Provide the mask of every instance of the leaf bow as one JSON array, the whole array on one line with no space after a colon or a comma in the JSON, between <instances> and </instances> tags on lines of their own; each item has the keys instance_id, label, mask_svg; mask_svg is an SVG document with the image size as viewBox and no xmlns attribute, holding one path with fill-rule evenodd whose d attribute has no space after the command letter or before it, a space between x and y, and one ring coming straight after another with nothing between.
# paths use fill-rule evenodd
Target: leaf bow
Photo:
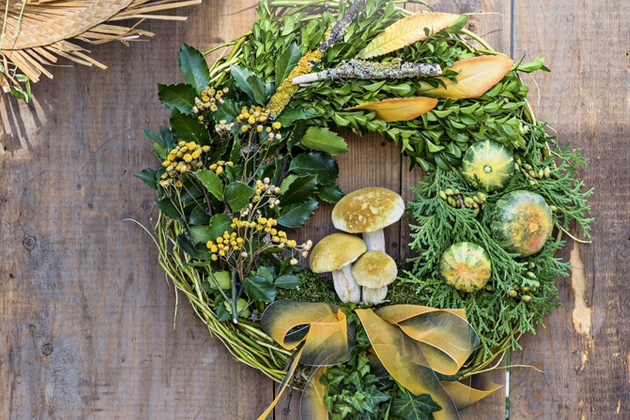
<instances>
[{"instance_id":1,"label":"leaf bow","mask_svg":"<svg viewBox=\"0 0 630 420\"><path fill-rule=\"evenodd\" d=\"M495 391L500 386L478 378L470 386L458 381L440 381L436 374L455 375L480 343L479 338L468 322L464 309L439 309L414 305L393 305L374 310L357 308L356 312L368 336L374 353L387 371L398 383L415 395L428 394L442 409L433 413L436 420L448 420L459 419L458 411ZM303 342L303 346L294 359L272 405L258 420L266 418L281 396L298 363L318 367L306 387L301 404L301 420L327 420L328 416L324 401L326 386L319 381L327 366L345 362L349 358L352 345L349 339L346 315L338 306L324 303L309 303L289 301L278 301L267 307L262 318L262 329L287 350L293 349Z\"/></svg>"}]
</instances>

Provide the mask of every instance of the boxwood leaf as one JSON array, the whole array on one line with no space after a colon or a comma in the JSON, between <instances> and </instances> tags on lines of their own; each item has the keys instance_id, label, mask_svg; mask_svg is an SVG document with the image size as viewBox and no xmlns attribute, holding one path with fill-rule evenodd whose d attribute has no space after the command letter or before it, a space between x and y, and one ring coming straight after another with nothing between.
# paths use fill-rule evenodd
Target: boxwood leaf
<instances>
[{"instance_id":1,"label":"boxwood leaf","mask_svg":"<svg viewBox=\"0 0 630 420\"><path fill-rule=\"evenodd\" d=\"M314 197L305 202L293 204L282 209L282 216L278 219L278 223L283 226L291 228L295 228L303 226L310 218L318 207L318 201Z\"/></svg>"},{"instance_id":2,"label":"boxwood leaf","mask_svg":"<svg viewBox=\"0 0 630 420\"><path fill-rule=\"evenodd\" d=\"M178 140L190 141L194 141L199 144L204 145L208 144L210 140L209 133L205 126L198 121L194 116L182 113L177 109L175 109L172 114L170 120L171 127L174 138Z\"/></svg>"},{"instance_id":3,"label":"boxwood leaf","mask_svg":"<svg viewBox=\"0 0 630 420\"><path fill-rule=\"evenodd\" d=\"M293 42L285 49L278 59L276 63L275 71L276 77L275 81L277 87L284 81L301 58L302 56L301 50L295 42Z\"/></svg>"},{"instance_id":4,"label":"boxwood leaf","mask_svg":"<svg viewBox=\"0 0 630 420\"><path fill-rule=\"evenodd\" d=\"M302 138L300 143L306 148L318 151L322 151L334 156L348 151L348 146L345 140L341 137L327 128L315 127L310 127Z\"/></svg>"},{"instance_id":5,"label":"boxwood leaf","mask_svg":"<svg viewBox=\"0 0 630 420\"><path fill-rule=\"evenodd\" d=\"M308 175L296 178L287 188L285 192L280 197L281 206L287 206L291 204L304 202L313 196L317 188L317 175Z\"/></svg>"},{"instance_id":6,"label":"boxwood leaf","mask_svg":"<svg viewBox=\"0 0 630 420\"><path fill-rule=\"evenodd\" d=\"M270 303L274 301L276 296L276 290L273 284L263 277L259 276L248 276L244 281L244 288L247 293L249 297L257 301L261 301L265 302Z\"/></svg>"},{"instance_id":7,"label":"boxwood leaf","mask_svg":"<svg viewBox=\"0 0 630 420\"><path fill-rule=\"evenodd\" d=\"M225 197L231 209L235 212L239 211L245 207L249 202L249 201L254 194L254 189L243 183L239 182L234 182L229 184L225 190Z\"/></svg>"},{"instance_id":8,"label":"boxwood leaf","mask_svg":"<svg viewBox=\"0 0 630 420\"><path fill-rule=\"evenodd\" d=\"M196 91L193 87L187 84L174 84L168 85L162 84L158 84L158 98L166 107L172 110L176 109L185 114L191 114L193 108L195 104Z\"/></svg>"},{"instance_id":9,"label":"boxwood leaf","mask_svg":"<svg viewBox=\"0 0 630 420\"><path fill-rule=\"evenodd\" d=\"M180 70L186 82L194 88L197 94L200 94L209 84L210 79L208 66L202 53L189 45L183 44L178 54Z\"/></svg>"},{"instance_id":10,"label":"boxwood leaf","mask_svg":"<svg viewBox=\"0 0 630 420\"><path fill-rule=\"evenodd\" d=\"M222 200L223 196L223 182L219 176L214 172L208 169L204 169L194 173L196 177L200 180L203 185L213 196L219 200Z\"/></svg>"},{"instance_id":11,"label":"boxwood leaf","mask_svg":"<svg viewBox=\"0 0 630 420\"><path fill-rule=\"evenodd\" d=\"M289 169L293 172L300 175L306 175L315 174L319 183L326 185L334 183L338 176L339 172L339 168L337 162L332 158L323 153L313 152L299 154L292 160Z\"/></svg>"}]
</instances>

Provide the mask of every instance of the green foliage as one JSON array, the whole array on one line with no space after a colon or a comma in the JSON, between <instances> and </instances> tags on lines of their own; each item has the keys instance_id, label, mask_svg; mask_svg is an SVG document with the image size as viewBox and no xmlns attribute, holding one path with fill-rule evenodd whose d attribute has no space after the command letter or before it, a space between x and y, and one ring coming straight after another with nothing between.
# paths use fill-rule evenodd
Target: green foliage
<instances>
[{"instance_id":1,"label":"green foliage","mask_svg":"<svg viewBox=\"0 0 630 420\"><path fill-rule=\"evenodd\" d=\"M186 83L192 87L199 95L207 85L208 86L210 80L209 73L209 69L204 57L198 50L186 44L183 44L178 55L179 61L179 66Z\"/></svg>"},{"instance_id":2,"label":"green foliage","mask_svg":"<svg viewBox=\"0 0 630 420\"><path fill-rule=\"evenodd\" d=\"M247 185L241 182L233 182L226 187L225 192L225 198L233 212L239 211L247 206L251 198L254 194L254 189Z\"/></svg>"},{"instance_id":3,"label":"green foliage","mask_svg":"<svg viewBox=\"0 0 630 420\"><path fill-rule=\"evenodd\" d=\"M278 290L278 300L289 300L307 302L323 302L337 304L338 300L331 280L314 273L307 269L303 269L298 273L299 285L297 288L289 290Z\"/></svg>"},{"instance_id":4,"label":"green foliage","mask_svg":"<svg viewBox=\"0 0 630 420\"><path fill-rule=\"evenodd\" d=\"M333 156L348 152L348 146L345 140L334 132L332 132L326 128L314 127L310 127L306 132L299 143L307 149L325 152Z\"/></svg>"},{"instance_id":5,"label":"green foliage","mask_svg":"<svg viewBox=\"0 0 630 420\"><path fill-rule=\"evenodd\" d=\"M202 145L206 145L210 143L210 136L208 131L204 126L200 124L196 117L182 113L176 107L171 115L170 122L171 129L174 139L185 141L194 141Z\"/></svg>"},{"instance_id":6,"label":"green foliage","mask_svg":"<svg viewBox=\"0 0 630 420\"><path fill-rule=\"evenodd\" d=\"M203 169L194 173L195 176L200 180L202 184L207 190L212 195L219 200L223 200L223 194L224 186L223 182L219 176L214 172L207 169ZM246 199L249 200L249 197Z\"/></svg>"},{"instance_id":7,"label":"green foliage","mask_svg":"<svg viewBox=\"0 0 630 420\"><path fill-rule=\"evenodd\" d=\"M194 100L196 96L196 92L194 88L187 84L174 84L170 85L158 84L158 98L166 107L172 110L176 109L185 114L190 114L192 109L195 104Z\"/></svg>"}]
</instances>

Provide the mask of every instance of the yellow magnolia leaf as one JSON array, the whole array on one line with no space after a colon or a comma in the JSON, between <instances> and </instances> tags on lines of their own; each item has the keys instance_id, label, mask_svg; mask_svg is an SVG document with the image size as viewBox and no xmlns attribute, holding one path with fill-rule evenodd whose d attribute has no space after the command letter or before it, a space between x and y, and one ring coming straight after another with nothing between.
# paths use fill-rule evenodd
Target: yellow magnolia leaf
<instances>
[{"instance_id":1,"label":"yellow magnolia leaf","mask_svg":"<svg viewBox=\"0 0 630 420\"><path fill-rule=\"evenodd\" d=\"M449 69L460 73L456 76L457 84L448 78L444 77L439 78L444 82L446 87L440 86L434 87L425 82L421 82L421 86L417 92L424 95L441 98L459 99L470 98L477 98L481 96L500 81L510 70L513 64L513 60L508 57L499 55L495 56L487 55L460 60L454 63Z\"/></svg>"},{"instance_id":2,"label":"yellow magnolia leaf","mask_svg":"<svg viewBox=\"0 0 630 420\"><path fill-rule=\"evenodd\" d=\"M437 99L425 97L409 97L407 98L392 98L379 101L363 103L349 109L362 109L376 112L376 117L384 121L389 122L405 121L412 120L424 114L434 108L438 103Z\"/></svg>"},{"instance_id":3,"label":"yellow magnolia leaf","mask_svg":"<svg viewBox=\"0 0 630 420\"><path fill-rule=\"evenodd\" d=\"M358 55L359 58L370 58L380 56L426 39L431 35L436 33L450 26L460 18L460 15L441 13L424 12L415 14L402 19L393 24L387 28L369 43Z\"/></svg>"},{"instance_id":4,"label":"yellow magnolia leaf","mask_svg":"<svg viewBox=\"0 0 630 420\"><path fill-rule=\"evenodd\" d=\"M484 375L474 375L464 380L464 383L458 381L442 382L442 384L459 411L475 403L501 388L501 385L496 384L491 381Z\"/></svg>"}]
</instances>

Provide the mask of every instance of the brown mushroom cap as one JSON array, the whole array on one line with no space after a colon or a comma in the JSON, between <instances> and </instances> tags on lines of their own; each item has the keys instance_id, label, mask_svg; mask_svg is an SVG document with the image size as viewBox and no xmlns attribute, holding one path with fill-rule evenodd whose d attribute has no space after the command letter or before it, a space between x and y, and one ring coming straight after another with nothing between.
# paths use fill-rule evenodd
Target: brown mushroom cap
<instances>
[{"instance_id":1,"label":"brown mushroom cap","mask_svg":"<svg viewBox=\"0 0 630 420\"><path fill-rule=\"evenodd\" d=\"M334 233L324 238L315 245L311 252L309 261L311 270L316 273L320 273L331 272L339 269L346 265L355 261L367 250L365 242L357 236L341 233Z\"/></svg>"},{"instance_id":2,"label":"brown mushroom cap","mask_svg":"<svg viewBox=\"0 0 630 420\"><path fill-rule=\"evenodd\" d=\"M389 285L396 279L397 273L397 267L395 262L390 256L383 252L377 251L369 251L362 255L352 267L352 273L358 284L365 287L376 289Z\"/></svg>"},{"instance_id":3,"label":"brown mushroom cap","mask_svg":"<svg viewBox=\"0 0 630 420\"><path fill-rule=\"evenodd\" d=\"M402 217L405 207L404 201L400 195L388 189L376 187L370 187L357 190L343 197L335 206L332 213L332 218L334 226L339 230L351 233L363 233L376 231L384 228L396 222Z\"/></svg>"}]
</instances>

